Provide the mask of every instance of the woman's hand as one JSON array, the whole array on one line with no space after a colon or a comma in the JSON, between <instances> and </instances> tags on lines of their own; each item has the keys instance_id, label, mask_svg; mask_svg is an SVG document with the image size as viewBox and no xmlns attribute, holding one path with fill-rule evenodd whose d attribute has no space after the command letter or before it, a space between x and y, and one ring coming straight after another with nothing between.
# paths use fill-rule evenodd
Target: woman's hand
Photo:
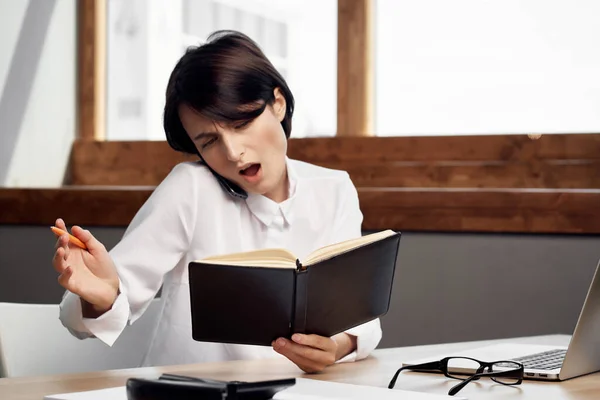
<instances>
[{"instance_id":1,"label":"woman's hand","mask_svg":"<svg viewBox=\"0 0 600 400\"><path fill-rule=\"evenodd\" d=\"M330 338L316 335L294 334L291 340L284 338L280 338L273 342L272 345L275 351L283 355L296 364L299 368L308 373L322 372L327 366L334 364L338 360L342 358L356 349L356 337L343 333L341 333Z\"/></svg>"},{"instance_id":2,"label":"woman's hand","mask_svg":"<svg viewBox=\"0 0 600 400\"><path fill-rule=\"evenodd\" d=\"M87 251L69 243L69 236L65 233L57 239L56 250L52 263L55 269L59 273L58 282L67 290L77 295L82 299L83 313L85 317L97 317L110 310L118 294L119 286L119 279L113 262L104 245L94 238L90 232L75 225L70 233L79 239L87 246ZM67 232L63 219L57 219L55 226Z\"/></svg>"}]
</instances>

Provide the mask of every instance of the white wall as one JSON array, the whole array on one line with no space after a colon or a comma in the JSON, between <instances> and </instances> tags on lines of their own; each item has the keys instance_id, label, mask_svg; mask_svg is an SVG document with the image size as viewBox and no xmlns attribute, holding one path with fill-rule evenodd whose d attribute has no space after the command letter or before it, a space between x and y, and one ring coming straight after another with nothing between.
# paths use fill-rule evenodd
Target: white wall
<instances>
[{"instance_id":1,"label":"white wall","mask_svg":"<svg viewBox=\"0 0 600 400\"><path fill-rule=\"evenodd\" d=\"M1 0L0 3L0 87L0 93L4 89L5 83L13 53L15 48L27 6L27 1L21 0Z\"/></svg>"},{"instance_id":2,"label":"white wall","mask_svg":"<svg viewBox=\"0 0 600 400\"><path fill-rule=\"evenodd\" d=\"M76 41L75 0L44 0L43 4L37 0L0 0L0 86L2 90L0 99L0 141L2 149L0 153L0 173L4 186L25 187L52 187L61 185L64 175L72 142L75 135ZM23 45L17 49L17 41Z\"/></svg>"},{"instance_id":3,"label":"white wall","mask_svg":"<svg viewBox=\"0 0 600 400\"><path fill-rule=\"evenodd\" d=\"M377 0L376 25L377 46L376 61L376 121L379 135L510 133L600 132L600 34L600 0Z\"/></svg>"}]
</instances>

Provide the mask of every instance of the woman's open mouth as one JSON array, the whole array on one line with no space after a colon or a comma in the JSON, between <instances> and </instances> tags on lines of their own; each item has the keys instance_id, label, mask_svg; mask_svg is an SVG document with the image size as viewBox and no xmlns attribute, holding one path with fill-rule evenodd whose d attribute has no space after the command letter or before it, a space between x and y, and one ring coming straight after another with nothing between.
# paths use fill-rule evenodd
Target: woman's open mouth
<instances>
[{"instance_id":1,"label":"woman's open mouth","mask_svg":"<svg viewBox=\"0 0 600 400\"><path fill-rule=\"evenodd\" d=\"M261 164L257 163L258 164L252 164L245 168L239 171L240 175L242 175L245 180L251 183L254 183L260 179L261 173Z\"/></svg>"}]
</instances>

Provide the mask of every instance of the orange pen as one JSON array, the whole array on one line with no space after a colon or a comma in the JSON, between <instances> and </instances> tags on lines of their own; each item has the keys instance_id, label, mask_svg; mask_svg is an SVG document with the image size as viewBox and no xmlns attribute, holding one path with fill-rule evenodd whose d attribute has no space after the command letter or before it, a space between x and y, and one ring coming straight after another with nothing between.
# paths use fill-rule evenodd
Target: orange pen
<instances>
[{"instance_id":1,"label":"orange pen","mask_svg":"<svg viewBox=\"0 0 600 400\"><path fill-rule=\"evenodd\" d=\"M61 229L51 225L50 229L59 237L66 233L69 235L69 241L75 245L83 249L87 250L87 246L80 240L67 232Z\"/></svg>"}]
</instances>

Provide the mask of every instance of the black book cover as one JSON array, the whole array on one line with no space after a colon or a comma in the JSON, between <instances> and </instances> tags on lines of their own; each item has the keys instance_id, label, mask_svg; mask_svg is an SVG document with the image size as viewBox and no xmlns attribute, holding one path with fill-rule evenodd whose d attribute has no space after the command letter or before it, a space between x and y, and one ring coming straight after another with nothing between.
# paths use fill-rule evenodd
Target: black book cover
<instances>
[{"instance_id":1,"label":"black book cover","mask_svg":"<svg viewBox=\"0 0 600 400\"><path fill-rule=\"evenodd\" d=\"M297 268L254 267L212 264L199 261L189 263L189 280L193 339L199 341L262 345L269 346L278 337L290 338L293 333L317 334L328 337L384 315L389 307L401 233L394 233L392 236L352 249L306 267L297 260Z\"/></svg>"}]
</instances>

